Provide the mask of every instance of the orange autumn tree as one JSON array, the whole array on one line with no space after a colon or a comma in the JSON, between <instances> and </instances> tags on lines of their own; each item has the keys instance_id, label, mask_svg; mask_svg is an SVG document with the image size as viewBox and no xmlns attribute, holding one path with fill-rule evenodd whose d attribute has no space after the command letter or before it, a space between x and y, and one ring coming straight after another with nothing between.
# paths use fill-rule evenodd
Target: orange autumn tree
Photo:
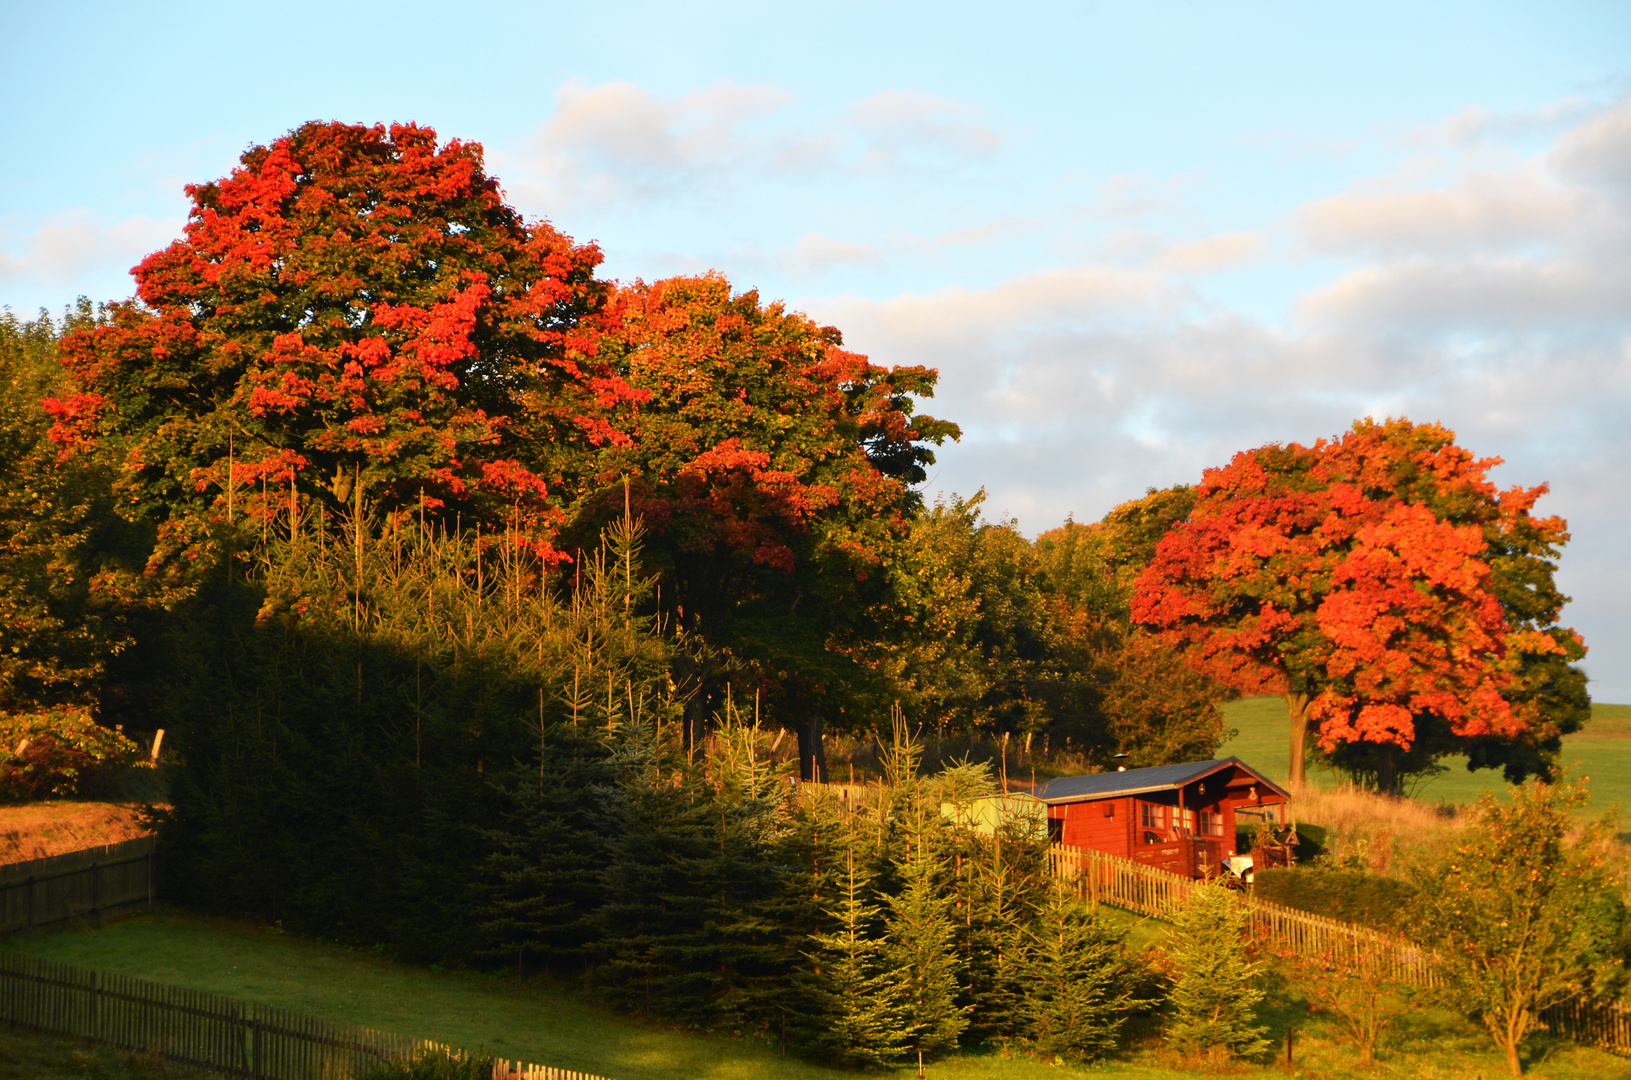
<instances>
[{"instance_id":1,"label":"orange autumn tree","mask_svg":"<svg viewBox=\"0 0 1631 1080\"><path fill-rule=\"evenodd\" d=\"M484 168L480 144L439 141L429 127L313 123L245 153L230 177L186 188L192 202L185 235L135 267L138 300L107 306L97 324L66 335L61 355L78 391L44 403L56 421L51 435L66 454L92 446L118 468L118 504L157 531L155 565L173 568L197 561L218 522L248 514L263 519L316 505L335 511L412 508L508 523L545 554L560 511L515 431L524 410L527 433L581 446L619 438L604 417L633 392L594 356L592 334L609 288L592 277L600 253L514 211Z\"/></svg>"},{"instance_id":2,"label":"orange autumn tree","mask_svg":"<svg viewBox=\"0 0 1631 1080\"><path fill-rule=\"evenodd\" d=\"M1381 790L1396 791L1395 757L1432 732L1485 748L1485 765L1501 762L1491 743L1538 745L1578 720L1571 699L1584 696L1579 673L1568 666L1585 652L1577 634L1554 623L1563 601L1551 584L1552 560L1567 535L1561 519L1535 519L1528 512L1545 488L1497 491L1486 476L1499 459L1474 459L1442 426L1365 420L1334 441L1264 447L1238 454L1227 467L1207 471L1191 513L1164 537L1134 590L1133 617L1185 652L1193 667L1243 694L1283 694L1289 710L1292 783L1303 781L1306 736L1311 726L1327 754L1367 752Z\"/></svg>"},{"instance_id":3,"label":"orange autumn tree","mask_svg":"<svg viewBox=\"0 0 1631 1080\"><path fill-rule=\"evenodd\" d=\"M620 423L629 441L606 446L597 457L578 527L587 539L602 522L623 512L625 477L632 511L647 528L646 558L661 577L661 597L669 622L703 645L686 676L692 690L686 730L695 732L732 670L797 729L806 777L820 773L820 725L856 703L860 685L878 678L849 655L844 642L865 631L866 598L886 587L882 564L903 531L936 444L959 433L955 425L915 412L918 399L932 396L938 373L916 366L883 367L844 347L841 333L748 291L736 294L722 274L714 273L624 286L615 297L615 326L597 347L641 398Z\"/></svg>"}]
</instances>

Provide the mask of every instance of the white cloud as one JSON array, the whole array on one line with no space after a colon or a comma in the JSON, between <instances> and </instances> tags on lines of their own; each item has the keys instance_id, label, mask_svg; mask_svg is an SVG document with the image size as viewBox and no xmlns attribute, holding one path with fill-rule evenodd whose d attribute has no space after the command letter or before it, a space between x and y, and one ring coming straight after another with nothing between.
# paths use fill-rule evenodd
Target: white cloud
<instances>
[{"instance_id":1,"label":"white cloud","mask_svg":"<svg viewBox=\"0 0 1631 1080\"><path fill-rule=\"evenodd\" d=\"M884 363L922 363L941 369L941 394L925 407L964 426L963 444L943 450L932 488L965 493L987 486L993 509L1015 512L1030 533L1053 526L1069 512L1090 519L1148 486L1190 481L1244 447L1332 435L1366 414L1443 421L1477 454L1503 456L1499 483L1553 483L1542 510L1569 518L1575 534L1563 561L1562 583L1578 597L1566 616L1594 647L1587 666L1607 700L1631 700L1630 575L1622 569L1631 531L1631 271L1623 255L1631 246L1631 105L1623 103L1582 120L1543 153L1496 169L1470 166L1448 179L1409 169L1300 208L1287 219L1297 248L1276 266L1304 281L1289 323L1225 314L1185 283L1191 270L1273 255L1264 233L1226 232L1176 243L1150 233L1123 239L1137 270L1094 262L1048 273L1019 275L983 288L950 288L877 300L844 297L806 304L817 317L845 328L847 344ZM1135 207L1150 185L1126 181L1110 197Z\"/></svg>"},{"instance_id":2,"label":"white cloud","mask_svg":"<svg viewBox=\"0 0 1631 1080\"><path fill-rule=\"evenodd\" d=\"M983 122L979 111L960 103L932 95L891 89L857 102L848 109L846 126L864 132L871 146L871 161L896 162L904 152L945 154L955 158L982 158L994 154L1005 142L1005 135Z\"/></svg>"},{"instance_id":3,"label":"white cloud","mask_svg":"<svg viewBox=\"0 0 1631 1080\"><path fill-rule=\"evenodd\" d=\"M799 111L794 96L770 86L725 83L670 99L626 80L592 85L574 80L557 91L552 115L539 129L513 183L515 189L556 209L579 199L594 202L659 198L773 178L783 181L806 179L834 172L874 173L988 158L1002 146L1006 137L969 106L932 95L892 90L859 100L831 115L813 117Z\"/></svg>"},{"instance_id":4,"label":"white cloud","mask_svg":"<svg viewBox=\"0 0 1631 1080\"><path fill-rule=\"evenodd\" d=\"M1267 237L1251 232L1230 232L1187 243L1176 244L1161 253L1157 262L1161 268L1179 273L1212 271L1245 263L1261 256L1267 252Z\"/></svg>"},{"instance_id":5,"label":"white cloud","mask_svg":"<svg viewBox=\"0 0 1631 1080\"><path fill-rule=\"evenodd\" d=\"M113 219L85 210L71 210L52 215L30 231L0 233L0 281L65 283L127 270L152 251L162 247L181 233L178 225L140 216Z\"/></svg>"}]
</instances>

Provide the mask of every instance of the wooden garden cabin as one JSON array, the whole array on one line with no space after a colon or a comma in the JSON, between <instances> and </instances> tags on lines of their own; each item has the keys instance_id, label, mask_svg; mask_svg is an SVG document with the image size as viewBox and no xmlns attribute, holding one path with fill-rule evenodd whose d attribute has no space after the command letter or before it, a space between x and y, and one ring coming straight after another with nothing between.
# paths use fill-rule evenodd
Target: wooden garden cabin
<instances>
[{"instance_id":1,"label":"wooden garden cabin","mask_svg":"<svg viewBox=\"0 0 1631 1080\"><path fill-rule=\"evenodd\" d=\"M1284 807L1290 794L1236 757L1223 759L1060 778L1036 785L1031 793L1047 807L1049 834L1054 843L1081 848L1090 848L1191 877L1217 876L1222 860L1236 855L1236 816L1274 819L1273 807Z\"/></svg>"}]
</instances>

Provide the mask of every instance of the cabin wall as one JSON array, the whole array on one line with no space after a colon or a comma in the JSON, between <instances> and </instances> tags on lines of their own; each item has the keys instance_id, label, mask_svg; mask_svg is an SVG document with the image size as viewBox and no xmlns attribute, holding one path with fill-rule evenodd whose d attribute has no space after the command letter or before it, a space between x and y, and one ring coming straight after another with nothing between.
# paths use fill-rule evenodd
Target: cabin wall
<instances>
[{"instance_id":1,"label":"cabin wall","mask_svg":"<svg viewBox=\"0 0 1631 1080\"><path fill-rule=\"evenodd\" d=\"M1131 812L1132 802L1131 798L1113 798L1073 803L1050 807L1050 817L1063 821L1061 842L1067 846L1093 849L1125 857L1130 854L1133 823Z\"/></svg>"}]
</instances>

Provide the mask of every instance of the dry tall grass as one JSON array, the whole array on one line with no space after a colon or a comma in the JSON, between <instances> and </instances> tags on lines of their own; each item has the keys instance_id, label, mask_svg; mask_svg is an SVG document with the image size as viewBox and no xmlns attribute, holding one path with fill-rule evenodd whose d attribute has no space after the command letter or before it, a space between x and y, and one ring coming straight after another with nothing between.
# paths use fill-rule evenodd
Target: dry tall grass
<instances>
[{"instance_id":1,"label":"dry tall grass","mask_svg":"<svg viewBox=\"0 0 1631 1080\"><path fill-rule=\"evenodd\" d=\"M1294 819L1324 827L1329 831L1331 860L1340 864L1364 866L1379 874L1399 870L1404 862L1435 856L1445 850L1465 823L1454 807L1421 803L1407 798L1390 798L1349 785L1327 790L1309 787L1294 798L1291 810Z\"/></svg>"},{"instance_id":2,"label":"dry tall grass","mask_svg":"<svg viewBox=\"0 0 1631 1080\"><path fill-rule=\"evenodd\" d=\"M0 807L0 864L9 864L127 840L146 834L150 831L140 818L145 807L123 804L87 802L51 801Z\"/></svg>"}]
</instances>

